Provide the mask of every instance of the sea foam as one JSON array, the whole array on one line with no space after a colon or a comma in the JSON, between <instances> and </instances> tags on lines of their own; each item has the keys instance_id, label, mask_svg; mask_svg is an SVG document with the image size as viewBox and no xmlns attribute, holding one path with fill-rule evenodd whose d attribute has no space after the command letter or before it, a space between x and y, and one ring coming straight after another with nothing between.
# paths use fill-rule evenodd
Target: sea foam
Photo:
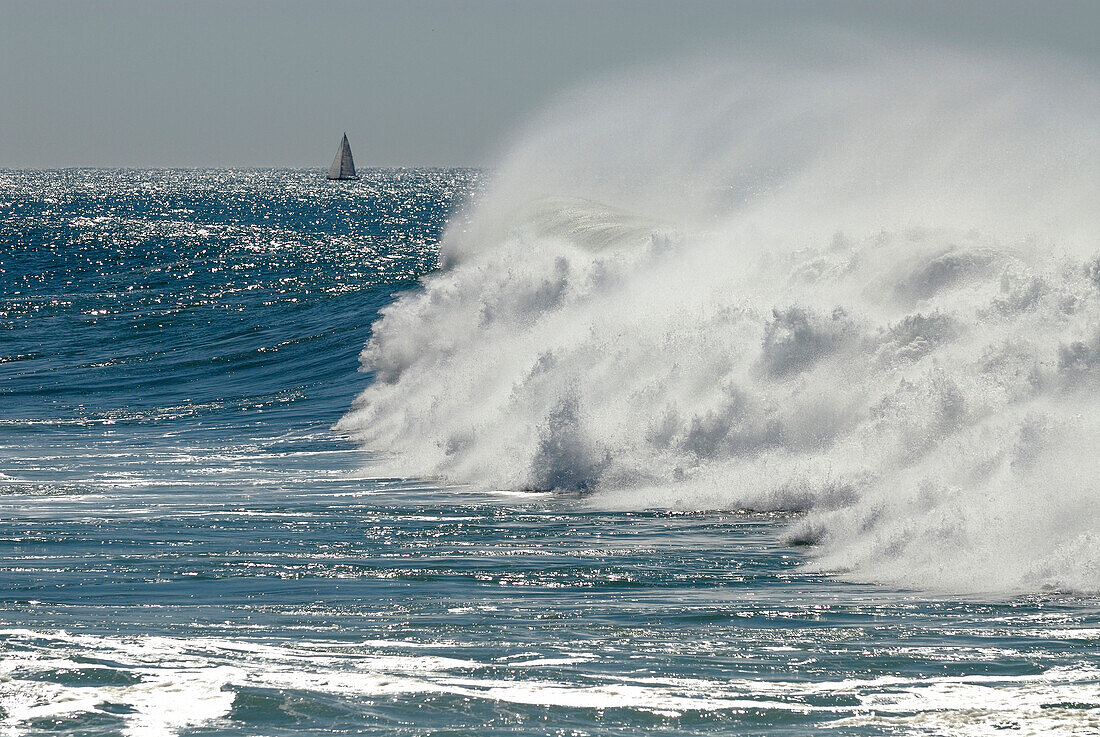
<instances>
[{"instance_id":1,"label":"sea foam","mask_svg":"<svg viewBox=\"0 0 1100 737\"><path fill-rule=\"evenodd\" d=\"M1100 260L1100 177L1100 95L1094 73L1063 60L982 57L950 50L881 52L865 49L778 60L759 54L618 76L563 96L517 137L482 194L450 227L441 244L443 268L385 310L361 358L374 379L338 427L377 452L387 473L436 476L494 488L584 491L592 503L611 507L745 508L804 511L789 532L790 541L812 543L816 565L860 579L951 591L1100 590Z\"/></svg>"}]
</instances>

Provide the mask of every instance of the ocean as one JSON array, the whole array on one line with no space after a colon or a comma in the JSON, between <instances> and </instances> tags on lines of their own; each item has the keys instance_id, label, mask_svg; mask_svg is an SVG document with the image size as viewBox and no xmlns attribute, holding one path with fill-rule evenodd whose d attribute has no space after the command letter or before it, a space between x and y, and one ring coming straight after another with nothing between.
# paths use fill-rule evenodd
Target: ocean
<instances>
[{"instance_id":1,"label":"ocean","mask_svg":"<svg viewBox=\"0 0 1100 737\"><path fill-rule=\"evenodd\" d=\"M645 480L646 493L631 502L615 474L639 457L596 422L576 427L599 393L577 376L540 425L523 394L565 360L580 360L612 305L563 347L528 346L537 367L514 372L499 343L530 335L533 314L566 308L572 279L604 291L626 278L603 242L566 263L551 249L511 268L459 258L440 272L441 239L482 236L469 203L482 196L485 175L473 170L366 170L360 183L329 183L315 170L0 171L0 732L10 735L625 734L1076 735L1100 733L1100 599L1051 575L974 587L950 575L944 588L868 568L828 566L800 526L851 506L834 488L824 514L807 500L685 496L657 501L658 477ZM487 361L511 383L509 410L485 419L462 413L492 381L475 369ZM740 457L700 421L678 440L696 459ZM480 428L481 438L435 442L427 427L443 432L425 402L450 415L443 424ZM756 381L785 381L806 356L788 345ZM484 439L499 430L522 438L512 423L530 423L536 440L521 464L514 444ZM575 203L550 213L573 223L562 234L607 215ZM424 445L427 461L400 445L362 439L372 429ZM676 466L667 438L662 451L640 462ZM713 362L702 341L696 356L679 346L679 361ZM529 293L493 295L491 284L529 285ZM698 310L691 320L729 319L729 312ZM929 576L927 560L894 557ZM632 368L636 356L622 348L613 361ZM739 443L767 445L742 426ZM596 459L582 439L612 448ZM497 458L469 455L488 446Z\"/></svg>"}]
</instances>

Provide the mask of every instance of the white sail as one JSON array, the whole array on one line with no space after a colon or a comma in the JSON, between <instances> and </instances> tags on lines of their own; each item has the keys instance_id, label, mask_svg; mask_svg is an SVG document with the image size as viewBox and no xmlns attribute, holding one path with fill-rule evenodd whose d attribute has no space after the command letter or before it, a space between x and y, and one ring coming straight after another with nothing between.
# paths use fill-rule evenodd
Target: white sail
<instances>
[{"instance_id":1,"label":"white sail","mask_svg":"<svg viewBox=\"0 0 1100 737\"><path fill-rule=\"evenodd\" d=\"M353 180L357 178L349 142L345 133L342 139L335 157L327 176L331 180Z\"/></svg>"}]
</instances>

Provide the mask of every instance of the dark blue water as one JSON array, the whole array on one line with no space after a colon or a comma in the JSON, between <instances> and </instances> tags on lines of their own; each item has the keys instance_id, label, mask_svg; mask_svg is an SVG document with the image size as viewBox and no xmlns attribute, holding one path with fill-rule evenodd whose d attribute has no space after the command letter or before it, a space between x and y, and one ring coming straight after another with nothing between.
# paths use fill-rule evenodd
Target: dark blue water
<instances>
[{"instance_id":1,"label":"dark blue water","mask_svg":"<svg viewBox=\"0 0 1100 737\"><path fill-rule=\"evenodd\" d=\"M430 479L382 478L358 470L385 466L330 430L371 377L358 371L357 355L381 309L436 267L441 229L477 187L478 173L466 170L372 170L358 183L332 184L316 171L0 171L0 730L5 734L155 735L428 734L810 734L1100 734L1100 609L1095 598L1064 594L994 599L938 597L851 583L805 572L804 550L783 543L784 514L599 511L576 498L450 487Z\"/></svg>"}]
</instances>

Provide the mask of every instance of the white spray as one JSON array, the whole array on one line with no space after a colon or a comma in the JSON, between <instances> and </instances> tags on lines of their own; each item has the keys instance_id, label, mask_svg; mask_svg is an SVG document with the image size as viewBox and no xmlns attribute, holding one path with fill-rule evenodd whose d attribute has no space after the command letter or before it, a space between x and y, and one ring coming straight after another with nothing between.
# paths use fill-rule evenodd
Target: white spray
<instances>
[{"instance_id":1,"label":"white spray","mask_svg":"<svg viewBox=\"0 0 1100 737\"><path fill-rule=\"evenodd\" d=\"M791 539L816 543L817 565L865 580L952 590L1100 589L1100 264L1100 87L1090 71L1039 59L1007 61L940 51L837 56L796 63L741 59L605 81L562 99L515 142L480 201L443 238L443 270L385 310L362 357L375 379L338 426L382 455L385 472L436 476L492 487L584 490L593 504L622 507L801 509Z\"/></svg>"}]
</instances>

